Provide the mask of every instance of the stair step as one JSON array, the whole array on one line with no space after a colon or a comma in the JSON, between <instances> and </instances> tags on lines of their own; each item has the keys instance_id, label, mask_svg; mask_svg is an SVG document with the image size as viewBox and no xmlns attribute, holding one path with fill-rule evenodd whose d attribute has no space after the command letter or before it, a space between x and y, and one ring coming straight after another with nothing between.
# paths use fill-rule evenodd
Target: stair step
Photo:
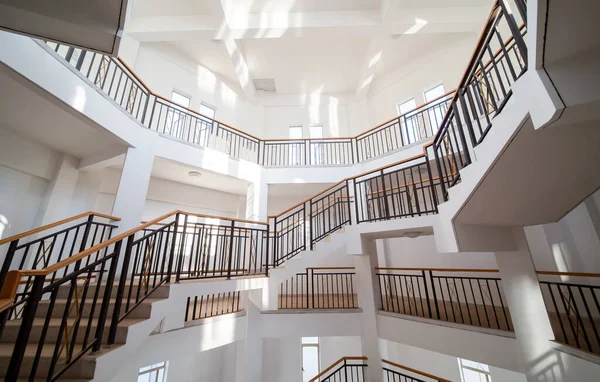
<instances>
[{"instance_id":1,"label":"stair step","mask_svg":"<svg viewBox=\"0 0 600 382\"><path fill-rule=\"evenodd\" d=\"M20 328L21 319L7 321L0 343L15 343ZM126 340L129 327L137 323L145 321L142 319L130 318L126 317L118 326L115 341L116 344L124 344ZM58 333L62 322L62 318L53 318L49 320L49 325L45 339L45 343L55 343L58 337ZM40 340L45 320L44 318L35 318L32 327L28 342L37 344ZM88 326L88 319L83 319L80 323L76 343L82 343ZM95 334L97 324L97 320L92 320L92 327L88 336L88 342ZM103 342L108 339L108 327L111 321L107 321L103 336ZM67 327L72 327L75 322L75 318L71 318L67 320Z\"/></svg>"},{"instance_id":2,"label":"stair step","mask_svg":"<svg viewBox=\"0 0 600 382\"><path fill-rule=\"evenodd\" d=\"M74 378L93 379L95 368L95 358L84 356L66 370L62 377L67 378ZM55 347L54 343L42 346L41 356L37 368L36 378L45 378L49 370ZM19 374L20 377L30 377L36 352L38 348L38 344L29 344L26 348ZM0 346L0 377L5 377L14 348L14 344L2 343ZM61 357L55 368L55 373L59 371L64 367L66 350L63 350ZM76 353L81 349L76 346L74 352Z\"/></svg>"},{"instance_id":3,"label":"stair step","mask_svg":"<svg viewBox=\"0 0 600 382\"><path fill-rule=\"evenodd\" d=\"M168 298L169 294L170 286L165 284L156 288L152 293L153 298ZM60 287L58 293L58 298L66 298L68 297L71 286L67 284ZM87 295L89 297L93 297L96 290L97 284L90 284L88 288ZM118 283L114 283L111 292L111 298L116 297ZM129 290L132 285L131 281L127 281L125 285L125 293L127 294ZM100 287L99 297L103 296L105 289L106 285L103 283ZM133 294L136 294L139 284L137 281L133 283Z\"/></svg>"},{"instance_id":4,"label":"stair step","mask_svg":"<svg viewBox=\"0 0 600 382\"><path fill-rule=\"evenodd\" d=\"M163 300L162 298L145 298L135 310L128 315L128 318L141 318L146 319L150 317L151 307L151 303ZM92 307L94 307L93 316L97 318L100 312L101 301L99 301L94 305L92 299L86 299L84 303L84 307L82 316L86 318L90 315ZM67 299L56 299L52 313L52 317L62 317L64 313L67 302ZM36 313L36 317L46 317L50 306L50 300L46 300L39 303ZM109 315L112 311L116 301L111 298L109 305ZM71 316L74 316L76 308L72 308ZM122 309L125 309L125 302L123 302Z\"/></svg>"}]
</instances>

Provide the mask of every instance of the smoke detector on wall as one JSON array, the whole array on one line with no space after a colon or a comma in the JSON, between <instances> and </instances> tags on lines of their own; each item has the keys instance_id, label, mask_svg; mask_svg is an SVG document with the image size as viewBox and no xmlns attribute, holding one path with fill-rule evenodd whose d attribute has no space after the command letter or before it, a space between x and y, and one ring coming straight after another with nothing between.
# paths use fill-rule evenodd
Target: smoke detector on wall
<instances>
[{"instance_id":1,"label":"smoke detector on wall","mask_svg":"<svg viewBox=\"0 0 600 382\"><path fill-rule=\"evenodd\" d=\"M418 231L409 231L404 233L404 236L412 239L416 238L422 235L422 232Z\"/></svg>"},{"instance_id":2,"label":"smoke detector on wall","mask_svg":"<svg viewBox=\"0 0 600 382\"><path fill-rule=\"evenodd\" d=\"M196 171L190 171L189 170L188 175L193 178L198 178L202 176L202 174L200 172Z\"/></svg>"}]
</instances>

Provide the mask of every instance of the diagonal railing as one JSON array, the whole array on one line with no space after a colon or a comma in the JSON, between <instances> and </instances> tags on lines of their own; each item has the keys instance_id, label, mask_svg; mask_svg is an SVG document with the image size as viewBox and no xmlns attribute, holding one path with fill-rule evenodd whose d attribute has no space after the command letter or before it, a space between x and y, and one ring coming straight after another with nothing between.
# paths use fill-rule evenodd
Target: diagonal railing
<instances>
[{"instance_id":1,"label":"diagonal railing","mask_svg":"<svg viewBox=\"0 0 600 382\"><path fill-rule=\"evenodd\" d=\"M319 381L322 382L332 382L336 381L345 382L365 382L366 380L365 370L367 366L367 357L363 356L349 356L341 358L329 366L324 370L308 381L313 382Z\"/></svg>"},{"instance_id":2,"label":"diagonal railing","mask_svg":"<svg viewBox=\"0 0 600 382\"><path fill-rule=\"evenodd\" d=\"M596 273L555 272L550 271L537 271L543 297L556 341L595 354L600 354L600 274Z\"/></svg>"},{"instance_id":3,"label":"diagonal railing","mask_svg":"<svg viewBox=\"0 0 600 382\"><path fill-rule=\"evenodd\" d=\"M450 380L446 379L412 368L388 360L382 359L383 367L383 382L451 382Z\"/></svg>"}]
</instances>

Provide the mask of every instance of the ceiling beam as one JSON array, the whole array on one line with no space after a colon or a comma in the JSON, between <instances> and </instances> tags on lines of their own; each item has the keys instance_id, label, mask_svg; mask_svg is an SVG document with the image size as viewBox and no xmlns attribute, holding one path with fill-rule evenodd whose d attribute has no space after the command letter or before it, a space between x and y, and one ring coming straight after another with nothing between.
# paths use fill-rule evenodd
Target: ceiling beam
<instances>
[{"instance_id":1,"label":"ceiling beam","mask_svg":"<svg viewBox=\"0 0 600 382\"><path fill-rule=\"evenodd\" d=\"M293 13L235 14L228 16L214 15L208 16L200 15L169 17L134 17L129 21L126 32L131 36L141 42L152 41L175 41L205 39L223 39L225 35L231 39L275 38L333 35L338 36L372 36L378 33L394 35L422 33L478 32L485 17L489 11L488 7L405 8L400 8L392 2L392 9L383 14L378 11L338 11ZM223 33L226 28L228 33Z\"/></svg>"}]
</instances>

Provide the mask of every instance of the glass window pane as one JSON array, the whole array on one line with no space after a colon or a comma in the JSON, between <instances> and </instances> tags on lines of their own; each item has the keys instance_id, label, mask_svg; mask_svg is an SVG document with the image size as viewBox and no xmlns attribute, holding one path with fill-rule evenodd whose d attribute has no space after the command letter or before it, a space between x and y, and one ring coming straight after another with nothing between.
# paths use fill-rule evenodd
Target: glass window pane
<instances>
[{"instance_id":1,"label":"glass window pane","mask_svg":"<svg viewBox=\"0 0 600 382\"><path fill-rule=\"evenodd\" d=\"M414 98L410 100L398 105L398 111L400 115L408 113L410 111L415 109L416 107L416 102Z\"/></svg>"},{"instance_id":2,"label":"glass window pane","mask_svg":"<svg viewBox=\"0 0 600 382\"><path fill-rule=\"evenodd\" d=\"M175 103L182 106L187 107L189 107L190 103L190 98L174 91L173 91L171 100Z\"/></svg>"},{"instance_id":3,"label":"glass window pane","mask_svg":"<svg viewBox=\"0 0 600 382\"><path fill-rule=\"evenodd\" d=\"M444 93L444 89L443 84L440 85L435 87L429 90L424 93L424 97L426 102L429 102L437 98L441 97Z\"/></svg>"},{"instance_id":4,"label":"glass window pane","mask_svg":"<svg viewBox=\"0 0 600 382\"><path fill-rule=\"evenodd\" d=\"M215 118L215 109L208 106L204 104L201 104L199 110L200 114L201 114L213 119Z\"/></svg>"},{"instance_id":5,"label":"glass window pane","mask_svg":"<svg viewBox=\"0 0 600 382\"><path fill-rule=\"evenodd\" d=\"M319 373L319 360L318 347L314 346L303 346L302 349L302 355L303 377L303 382L308 382L312 378Z\"/></svg>"},{"instance_id":6,"label":"glass window pane","mask_svg":"<svg viewBox=\"0 0 600 382\"><path fill-rule=\"evenodd\" d=\"M302 127L300 126L290 126L289 131L289 138L292 139L301 139L302 137Z\"/></svg>"},{"instance_id":7,"label":"glass window pane","mask_svg":"<svg viewBox=\"0 0 600 382\"><path fill-rule=\"evenodd\" d=\"M318 344L318 337L302 337L302 344Z\"/></svg>"},{"instance_id":8,"label":"glass window pane","mask_svg":"<svg viewBox=\"0 0 600 382\"><path fill-rule=\"evenodd\" d=\"M399 115L404 115L401 121L401 126L403 130L403 135L405 136L406 144L410 144L417 141L417 127L418 121L415 121L414 115L408 114L408 113L416 108L416 102L414 98L410 100L399 105L398 106Z\"/></svg>"},{"instance_id":9,"label":"glass window pane","mask_svg":"<svg viewBox=\"0 0 600 382\"><path fill-rule=\"evenodd\" d=\"M150 375L148 374L138 375L138 382L150 382Z\"/></svg>"},{"instance_id":10,"label":"glass window pane","mask_svg":"<svg viewBox=\"0 0 600 382\"><path fill-rule=\"evenodd\" d=\"M472 361L464 359L461 359L463 365L474 369L481 370L487 372L489 372L489 366L485 364Z\"/></svg>"},{"instance_id":11,"label":"glass window pane","mask_svg":"<svg viewBox=\"0 0 600 382\"><path fill-rule=\"evenodd\" d=\"M316 125L310 127L310 138L318 139L323 138L323 130L322 125Z\"/></svg>"}]
</instances>

